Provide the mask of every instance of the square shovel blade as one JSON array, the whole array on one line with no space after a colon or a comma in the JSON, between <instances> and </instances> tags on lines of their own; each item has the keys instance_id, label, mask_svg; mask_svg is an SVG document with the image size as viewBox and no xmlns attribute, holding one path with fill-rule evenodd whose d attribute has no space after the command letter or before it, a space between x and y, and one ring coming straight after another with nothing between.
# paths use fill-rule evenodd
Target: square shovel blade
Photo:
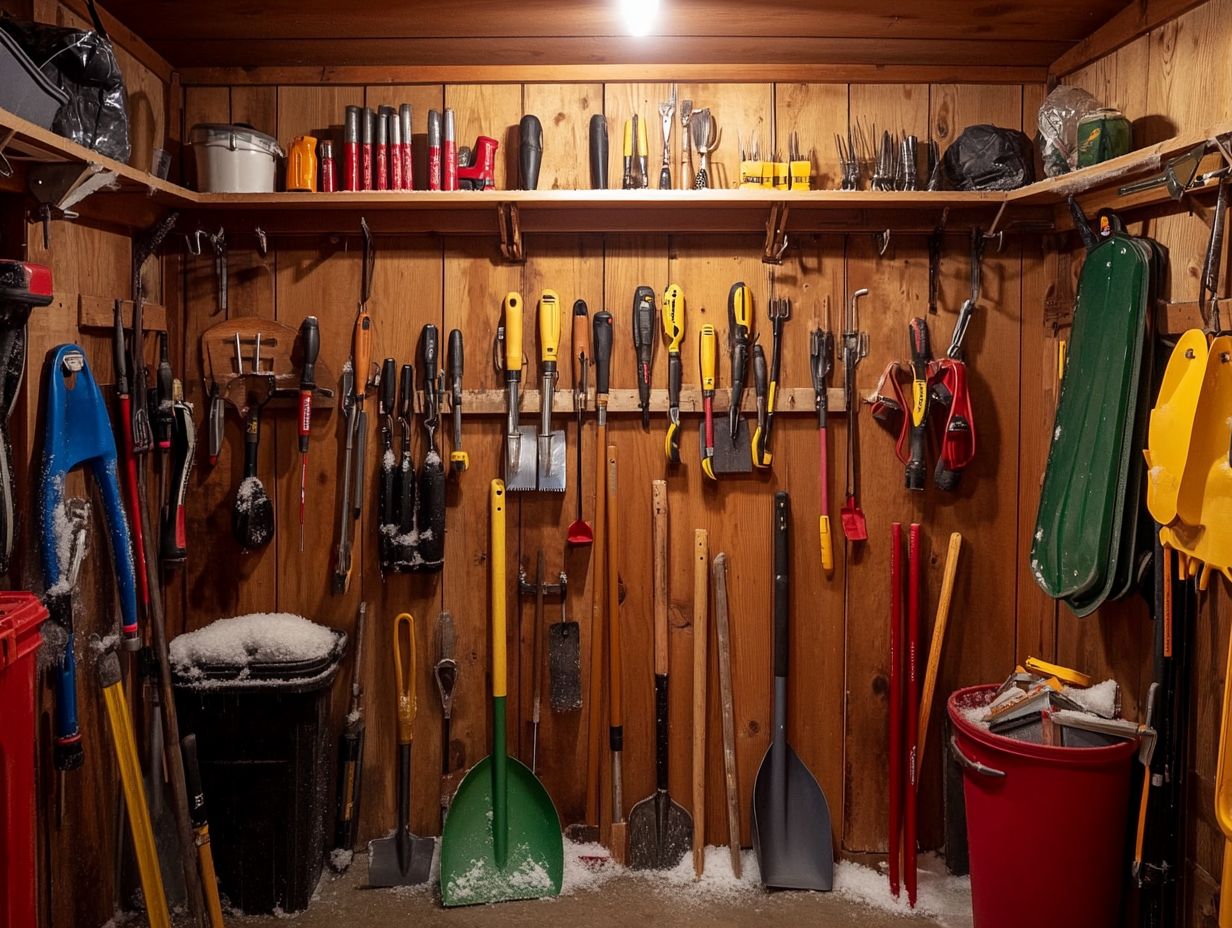
<instances>
[{"instance_id":1,"label":"square shovel blade","mask_svg":"<svg viewBox=\"0 0 1232 928\"><path fill-rule=\"evenodd\" d=\"M517 433L507 435L505 471L506 491L533 491L537 489L537 432L533 426L519 426Z\"/></svg>"},{"instance_id":2,"label":"square shovel blade","mask_svg":"<svg viewBox=\"0 0 1232 928\"><path fill-rule=\"evenodd\" d=\"M738 424L736 436L733 440L727 421L716 421L714 431L715 451L712 466L716 476L735 474L751 473L753 469L750 437L746 419L742 416L737 419Z\"/></svg>"},{"instance_id":3,"label":"square shovel blade","mask_svg":"<svg viewBox=\"0 0 1232 928\"><path fill-rule=\"evenodd\" d=\"M560 712L579 710L582 705L582 696L580 658L580 624L571 620L549 624L548 629L549 682L551 709Z\"/></svg>"},{"instance_id":4,"label":"square shovel blade","mask_svg":"<svg viewBox=\"0 0 1232 928\"><path fill-rule=\"evenodd\" d=\"M435 845L435 838L414 836L407 827L402 827L392 835L371 841L369 845L369 887L386 887L423 884L429 880Z\"/></svg>"},{"instance_id":5,"label":"square shovel blade","mask_svg":"<svg viewBox=\"0 0 1232 928\"><path fill-rule=\"evenodd\" d=\"M564 492L566 488L566 445L564 430L556 430L547 435L538 435L538 490L544 492Z\"/></svg>"}]
</instances>

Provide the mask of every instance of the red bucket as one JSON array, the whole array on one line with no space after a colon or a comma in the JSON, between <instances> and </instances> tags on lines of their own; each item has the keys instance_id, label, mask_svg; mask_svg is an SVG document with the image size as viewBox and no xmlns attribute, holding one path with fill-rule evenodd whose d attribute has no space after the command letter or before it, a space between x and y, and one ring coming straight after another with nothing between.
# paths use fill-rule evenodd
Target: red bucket
<instances>
[{"instance_id":1,"label":"red bucket","mask_svg":"<svg viewBox=\"0 0 1232 928\"><path fill-rule=\"evenodd\" d=\"M37 924L36 898L35 765L35 652L41 641L39 627L48 615L42 603L31 593L0 592L0 928L28 928Z\"/></svg>"},{"instance_id":2,"label":"red bucket","mask_svg":"<svg viewBox=\"0 0 1232 928\"><path fill-rule=\"evenodd\" d=\"M1138 743L1128 742L1093 749L1036 745L997 735L968 720L964 711L987 705L998 686L988 685L962 688L951 695L946 706L955 731L949 747L963 769L974 928L1032 928L1060 921L1086 928L1117 928L1126 866L1124 857L1131 764Z\"/></svg>"}]
</instances>

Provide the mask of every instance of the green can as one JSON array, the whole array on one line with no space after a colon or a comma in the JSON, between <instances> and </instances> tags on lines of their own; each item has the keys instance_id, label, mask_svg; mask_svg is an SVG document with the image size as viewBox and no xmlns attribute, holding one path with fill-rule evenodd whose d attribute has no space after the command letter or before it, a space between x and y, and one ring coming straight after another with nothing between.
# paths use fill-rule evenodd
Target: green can
<instances>
[{"instance_id":1,"label":"green can","mask_svg":"<svg viewBox=\"0 0 1232 928\"><path fill-rule=\"evenodd\" d=\"M1085 167L1097 164L1128 153L1131 147L1131 128L1129 120L1117 109L1108 107L1095 110L1079 120L1076 133L1077 167Z\"/></svg>"}]
</instances>

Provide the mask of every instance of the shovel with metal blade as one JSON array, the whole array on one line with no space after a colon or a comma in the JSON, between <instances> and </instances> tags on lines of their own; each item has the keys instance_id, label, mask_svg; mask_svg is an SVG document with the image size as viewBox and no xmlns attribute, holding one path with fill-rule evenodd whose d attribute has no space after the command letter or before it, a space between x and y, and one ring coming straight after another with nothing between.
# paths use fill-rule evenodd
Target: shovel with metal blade
<instances>
[{"instance_id":1,"label":"shovel with metal blade","mask_svg":"<svg viewBox=\"0 0 1232 928\"><path fill-rule=\"evenodd\" d=\"M436 839L416 837L410 830L411 798L410 794L412 731L416 711L415 680L416 651L413 616L402 612L395 619L393 629L393 649L396 681L399 750L398 755L398 820L396 830L392 835L372 841L369 845L369 886L384 887L423 884L429 880ZM401 641L404 630L407 642L405 663Z\"/></svg>"},{"instance_id":2,"label":"shovel with metal blade","mask_svg":"<svg viewBox=\"0 0 1232 928\"><path fill-rule=\"evenodd\" d=\"M507 394L507 413L505 475L505 483L508 491L532 491L537 488L535 430L532 426L522 427L519 422L519 394L522 375L523 355L522 339L523 305L521 295L511 291L505 298L503 307L504 321L504 370Z\"/></svg>"},{"instance_id":3,"label":"shovel with metal blade","mask_svg":"<svg viewBox=\"0 0 1232 928\"><path fill-rule=\"evenodd\" d=\"M856 369L859 362L867 353L868 334L859 330L858 311L858 300L870 293L866 287L853 292L845 317L843 336L843 353L845 400L848 416L846 491L844 504L840 511L840 519L846 539L852 543L866 541L868 536L865 516L857 501L857 450L858 436L857 427L859 400L856 394Z\"/></svg>"},{"instance_id":4,"label":"shovel with metal blade","mask_svg":"<svg viewBox=\"0 0 1232 928\"><path fill-rule=\"evenodd\" d=\"M552 430L552 418L561 322L560 297L552 290L543 290L538 306L538 321L541 365L540 428L538 439L538 490L542 492L564 492L566 488L566 446L564 430Z\"/></svg>"},{"instance_id":5,"label":"shovel with metal blade","mask_svg":"<svg viewBox=\"0 0 1232 928\"><path fill-rule=\"evenodd\" d=\"M633 806L628 819L628 860L633 869L672 869L681 861L692 845L694 824L691 815L670 797L668 790L668 750L669 738L668 715L668 616L667 567L668 562L667 487L664 480L655 480L652 485L654 552L654 667L656 758L656 788L654 793Z\"/></svg>"},{"instance_id":6,"label":"shovel with metal blade","mask_svg":"<svg viewBox=\"0 0 1232 928\"><path fill-rule=\"evenodd\" d=\"M789 625L789 555L788 540L789 494L781 491L775 495L774 522L774 695L772 740L755 778L752 808L752 836L762 882L767 888L796 889L831 891L834 867L831 820L828 802L816 779L788 743L786 738Z\"/></svg>"}]
</instances>

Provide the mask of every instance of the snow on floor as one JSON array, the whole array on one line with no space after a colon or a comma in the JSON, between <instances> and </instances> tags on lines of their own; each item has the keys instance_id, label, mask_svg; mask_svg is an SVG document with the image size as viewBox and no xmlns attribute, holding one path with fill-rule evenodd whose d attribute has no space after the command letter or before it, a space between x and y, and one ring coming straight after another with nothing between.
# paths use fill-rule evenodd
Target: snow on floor
<instances>
[{"instance_id":1,"label":"snow on floor","mask_svg":"<svg viewBox=\"0 0 1232 928\"><path fill-rule=\"evenodd\" d=\"M838 894L880 910L909 917L915 915L928 916L947 928L970 928L972 921L970 882L968 877L957 877L948 873L943 859L939 855L928 853L919 856L917 905L913 911L908 905L905 890L901 890L898 898L891 895L888 878L883 869L876 870L848 861L836 863L834 890Z\"/></svg>"}]
</instances>

